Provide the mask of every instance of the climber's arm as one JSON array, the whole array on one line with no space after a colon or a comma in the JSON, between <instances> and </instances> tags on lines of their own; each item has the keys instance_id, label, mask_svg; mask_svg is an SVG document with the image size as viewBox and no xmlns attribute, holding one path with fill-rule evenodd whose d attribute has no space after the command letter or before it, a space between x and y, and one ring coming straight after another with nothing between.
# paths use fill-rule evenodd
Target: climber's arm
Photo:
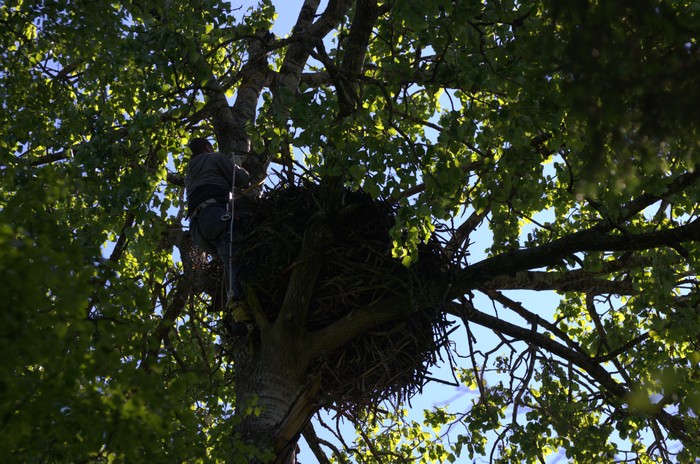
<instances>
[{"instance_id":1,"label":"climber's arm","mask_svg":"<svg viewBox=\"0 0 700 464\"><path fill-rule=\"evenodd\" d=\"M244 188L248 186L250 180L250 176L247 170L237 165L234 165L235 181L236 188Z\"/></svg>"},{"instance_id":2,"label":"climber's arm","mask_svg":"<svg viewBox=\"0 0 700 464\"><path fill-rule=\"evenodd\" d=\"M233 183L233 176L235 176L235 186L237 189L246 187L250 180L250 175L245 169L235 164L225 155L218 155L217 160L219 168L226 178L230 185Z\"/></svg>"}]
</instances>

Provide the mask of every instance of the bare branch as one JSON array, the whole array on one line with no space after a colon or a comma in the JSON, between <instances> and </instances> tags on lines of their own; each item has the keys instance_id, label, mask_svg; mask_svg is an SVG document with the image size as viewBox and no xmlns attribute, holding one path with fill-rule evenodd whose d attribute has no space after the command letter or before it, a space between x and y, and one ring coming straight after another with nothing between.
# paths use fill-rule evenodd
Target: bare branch
<instances>
[{"instance_id":1,"label":"bare branch","mask_svg":"<svg viewBox=\"0 0 700 464\"><path fill-rule=\"evenodd\" d=\"M485 291L484 293L491 298L506 307L510 309L531 324L534 331L539 326L547 330L564 342L572 349L580 353L585 353L583 349L579 345L569 338L567 334L555 325L524 308L521 303L515 301L496 291Z\"/></svg>"},{"instance_id":2,"label":"bare branch","mask_svg":"<svg viewBox=\"0 0 700 464\"><path fill-rule=\"evenodd\" d=\"M72 149L71 148L57 152L49 153L45 155L36 158L32 160L30 164L33 166L37 166L54 162L61 161L68 159L72 157Z\"/></svg>"},{"instance_id":3,"label":"bare branch","mask_svg":"<svg viewBox=\"0 0 700 464\"><path fill-rule=\"evenodd\" d=\"M481 211L474 211L467 220L458 227L445 247L446 256L452 257L463 245L467 244L470 235L487 215L490 211L490 206Z\"/></svg>"},{"instance_id":4,"label":"bare branch","mask_svg":"<svg viewBox=\"0 0 700 464\"><path fill-rule=\"evenodd\" d=\"M330 464L330 460L326 456L324 452L321 448L321 445L325 446L332 450L335 456L339 458L340 456L340 451L331 443L318 437L311 422L303 430L302 434L314 455L320 464Z\"/></svg>"}]
</instances>

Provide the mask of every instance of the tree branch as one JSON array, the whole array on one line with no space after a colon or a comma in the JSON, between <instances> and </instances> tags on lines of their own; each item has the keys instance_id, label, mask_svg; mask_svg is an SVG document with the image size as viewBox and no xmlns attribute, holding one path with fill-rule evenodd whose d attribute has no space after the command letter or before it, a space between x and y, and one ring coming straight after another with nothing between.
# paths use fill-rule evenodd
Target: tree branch
<instances>
[{"instance_id":1,"label":"tree branch","mask_svg":"<svg viewBox=\"0 0 700 464\"><path fill-rule=\"evenodd\" d=\"M268 30L259 31L255 39L250 39L248 52L249 60L241 70L241 80L237 90L237 96L233 106L229 108L223 89L216 89L215 95L209 95L216 99L214 119L217 136L222 151L229 153L249 155L250 151L250 138L246 131L246 127L255 123L259 98L263 88L268 84L271 78L271 74L268 68L267 54L274 37ZM255 168L250 170L255 180L265 175L263 171L264 160L254 160Z\"/></svg>"},{"instance_id":2,"label":"tree branch","mask_svg":"<svg viewBox=\"0 0 700 464\"><path fill-rule=\"evenodd\" d=\"M449 258L454 256L457 251L468 242L470 235L478 226L490 211L490 206L480 212L474 211L466 221L457 228L449 241L445 246L445 252Z\"/></svg>"},{"instance_id":3,"label":"tree branch","mask_svg":"<svg viewBox=\"0 0 700 464\"><path fill-rule=\"evenodd\" d=\"M340 453L338 449L330 443L325 440L323 440L318 437L312 424L308 423L302 433L302 434L317 460L318 460L319 464L330 464L330 460L326 456L321 447L323 445L331 449L336 456L340 456Z\"/></svg>"},{"instance_id":4,"label":"tree branch","mask_svg":"<svg viewBox=\"0 0 700 464\"><path fill-rule=\"evenodd\" d=\"M478 290L533 290L537 291L548 290L563 292L577 292L595 295L604 294L629 295L634 294L633 284L627 280L611 280L598 278L604 272L592 272L579 269L566 272L553 272L523 271L510 276L506 275L500 276L490 280Z\"/></svg>"},{"instance_id":5,"label":"tree branch","mask_svg":"<svg viewBox=\"0 0 700 464\"><path fill-rule=\"evenodd\" d=\"M335 350L368 329L389 321L395 320L412 311L416 311L428 306L427 301L437 301L439 296L435 294L432 298L428 297L423 301L416 300L414 308L405 308L405 297L388 297L377 300L362 309L354 311L317 332L311 334L309 345L310 356L315 356Z\"/></svg>"},{"instance_id":6,"label":"tree branch","mask_svg":"<svg viewBox=\"0 0 700 464\"><path fill-rule=\"evenodd\" d=\"M339 73L336 77L336 82L340 119L354 112L361 98L357 95L358 83L354 76L361 76L373 28L379 11L376 0L357 0L354 15L347 40Z\"/></svg>"},{"instance_id":7,"label":"tree branch","mask_svg":"<svg viewBox=\"0 0 700 464\"><path fill-rule=\"evenodd\" d=\"M304 83L311 87L319 87L332 84L330 74L326 71L320 71L313 73L302 73L299 81Z\"/></svg>"},{"instance_id":8,"label":"tree branch","mask_svg":"<svg viewBox=\"0 0 700 464\"><path fill-rule=\"evenodd\" d=\"M465 324L472 322L498 332L503 333L512 337L535 345L561 358L569 361L585 371L606 390L613 395L622 403L626 403L630 390L624 385L616 381L609 372L604 369L596 360L569 348L541 333L523 328L477 310L470 304L463 304L449 303L447 306L450 313L462 319ZM677 438L688 443L691 439L682 420L661 409L648 414L649 417L657 420Z\"/></svg>"},{"instance_id":9,"label":"tree branch","mask_svg":"<svg viewBox=\"0 0 700 464\"><path fill-rule=\"evenodd\" d=\"M150 372L153 362L157 362L157 357L162 344L167 337L169 332L175 326L175 322L184 309L191 293L191 288L188 282L182 280L172 293L166 300L170 303L167 307L158 325L151 335L146 334L145 346L141 361L139 368Z\"/></svg>"},{"instance_id":10,"label":"tree branch","mask_svg":"<svg viewBox=\"0 0 700 464\"><path fill-rule=\"evenodd\" d=\"M648 249L664 246L673 246L686 241L700 241L700 218L687 224L674 228L653 232L634 235L609 235L605 233L606 227L598 226L570 235L538 247L511 251L486 259L464 269L458 273L450 296L456 297L471 289L486 285L493 279L505 275L512 275L525 270L550 266L560 264L562 260L578 252L593 251L627 251Z\"/></svg>"},{"instance_id":11,"label":"tree branch","mask_svg":"<svg viewBox=\"0 0 700 464\"><path fill-rule=\"evenodd\" d=\"M322 38L332 31L337 25L353 4L355 0L329 0L328 4L326 8L319 19L308 28L306 33L317 38Z\"/></svg>"},{"instance_id":12,"label":"tree branch","mask_svg":"<svg viewBox=\"0 0 700 464\"><path fill-rule=\"evenodd\" d=\"M322 40L323 36L308 36L307 32L311 25L314 17L319 6L321 0L306 0L301 9L297 21L292 30L292 40L286 53L280 69L276 87L277 88L272 90L276 92L280 89L286 89L291 92L296 92L301 74L308 59L311 48L310 39Z\"/></svg>"},{"instance_id":13,"label":"tree branch","mask_svg":"<svg viewBox=\"0 0 700 464\"><path fill-rule=\"evenodd\" d=\"M520 303L515 301L496 291L484 291L485 294L505 307L513 311L532 325L534 331L538 325L549 331L554 335L567 344L568 347L580 353L585 354L584 350L576 343L567 336L567 334L553 324L537 315L525 309Z\"/></svg>"},{"instance_id":14,"label":"tree branch","mask_svg":"<svg viewBox=\"0 0 700 464\"><path fill-rule=\"evenodd\" d=\"M628 219L642 211L647 207L660 200L669 198L670 196L682 191L700 181L700 165L696 165L694 170L683 174L677 177L671 182L663 193L659 195L646 193L641 195L626 205L624 208L628 213L621 219L625 220Z\"/></svg>"}]
</instances>

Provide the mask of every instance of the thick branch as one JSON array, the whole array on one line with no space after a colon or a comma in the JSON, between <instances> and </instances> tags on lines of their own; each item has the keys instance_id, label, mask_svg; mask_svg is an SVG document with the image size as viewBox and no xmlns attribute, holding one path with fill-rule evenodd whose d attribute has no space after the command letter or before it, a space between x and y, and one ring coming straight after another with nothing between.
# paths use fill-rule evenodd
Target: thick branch
<instances>
[{"instance_id":1,"label":"thick branch","mask_svg":"<svg viewBox=\"0 0 700 464\"><path fill-rule=\"evenodd\" d=\"M275 453L278 457L276 463L281 464L289 462L286 457L292 454L293 449L296 445L301 434L307 427L311 418L318 410L317 398L320 384L320 378L311 379L293 403L291 408L287 413L279 428L280 430L279 436L275 444Z\"/></svg>"},{"instance_id":2,"label":"thick branch","mask_svg":"<svg viewBox=\"0 0 700 464\"><path fill-rule=\"evenodd\" d=\"M301 73L300 81L306 84L310 87L318 87L330 85L332 83L330 75L327 71L321 71L313 73Z\"/></svg>"},{"instance_id":3,"label":"thick branch","mask_svg":"<svg viewBox=\"0 0 700 464\"><path fill-rule=\"evenodd\" d=\"M378 11L376 0L357 0L355 11L343 57L341 68L345 72L354 75L360 74L363 68L373 27L377 19Z\"/></svg>"},{"instance_id":4,"label":"thick branch","mask_svg":"<svg viewBox=\"0 0 700 464\"><path fill-rule=\"evenodd\" d=\"M595 295L603 294L630 295L635 292L632 283L627 280L611 280L600 278L601 272L593 272L582 270L574 270L566 272L547 272L529 271L519 272L512 276L505 275L494 278L478 289L483 290L533 290L537 291L548 290L563 292L577 292Z\"/></svg>"},{"instance_id":5,"label":"thick branch","mask_svg":"<svg viewBox=\"0 0 700 464\"><path fill-rule=\"evenodd\" d=\"M307 312L315 286L317 277L324 260L324 252L332 239L332 232L326 221L325 214L320 213L312 219L305 231L300 251L297 259L294 263L286 293L278 319L284 324L301 328L305 326Z\"/></svg>"},{"instance_id":6,"label":"thick branch","mask_svg":"<svg viewBox=\"0 0 700 464\"><path fill-rule=\"evenodd\" d=\"M324 328L312 334L310 338L309 349L311 356L317 356L334 350L342 346L363 332L376 326L389 321L396 320L410 312L424 307L420 301L414 301L415 308L407 308L405 304L405 297L389 297L378 300L360 310L354 311ZM437 294L433 300L437 300Z\"/></svg>"},{"instance_id":7,"label":"thick branch","mask_svg":"<svg viewBox=\"0 0 700 464\"><path fill-rule=\"evenodd\" d=\"M633 237L610 236L591 229L531 250L520 250L485 260L463 270L448 293L448 299L458 297L472 289L488 286L492 280L511 273L516 274L517 270L540 267L550 264L556 264L564 257L579 251L620 250L645 249L691 239L696 240L700 239L700 219L692 223L675 229L640 235ZM400 317L408 311L434 305L445 296L437 291L432 295L426 295L424 301L415 301L415 308L405 308L403 298L385 298L377 301L360 310L354 312L312 335L309 349L312 356L335 349L353 338L363 331L380 324ZM513 330L531 332L513 325Z\"/></svg>"},{"instance_id":8,"label":"thick branch","mask_svg":"<svg viewBox=\"0 0 700 464\"><path fill-rule=\"evenodd\" d=\"M355 77L361 74L364 64L372 31L378 15L376 0L358 0L356 5L355 12L347 41L341 66L341 73L336 76L336 83L339 108L339 117L342 118L353 113L359 102L360 98L357 94L358 84Z\"/></svg>"},{"instance_id":9,"label":"thick branch","mask_svg":"<svg viewBox=\"0 0 700 464\"><path fill-rule=\"evenodd\" d=\"M578 252L593 251L627 251L648 249L666 246L674 246L686 241L700 241L700 220L697 219L688 224L670 229L635 235L610 235L603 232L605 228L599 226L570 235L538 247L512 251L484 260L466 268L459 273L450 295L456 297L471 289L486 285L492 280L504 275L513 275L522 271L560 264L562 260Z\"/></svg>"},{"instance_id":10,"label":"thick branch","mask_svg":"<svg viewBox=\"0 0 700 464\"><path fill-rule=\"evenodd\" d=\"M290 44L279 72L277 84L277 89L287 89L294 93L298 87L299 80L309 55L309 38L306 33L312 22L320 3L320 0L306 0L300 11L297 21L292 30L294 40ZM323 37L315 37L315 39L321 40Z\"/></svg>"},{"instance_id":11,"label":"thick branch","mask_svg":"<svg viewBox=\"0 0 700 464\"><path fill-rule=\"evenodd\" d=\"M268 68L267 55L273 36L269 31L264 30L259 32L256 38L250 40L248 54L249 60L241 71L241 81L237 91L237 96L232 108L228 107L223 89L219 90L216 97L217 101L218 117L222 118L217 123L217 114L214 117L217 139L221 146L221 150L230 153L250 154L250 138L246 131L247 124L254 124L256 118L257 108L262 90L272 77ZM264 160L258 160L258 166L250 172L258 176L264 175L260 168L264 164Z\"/></svg>"},{"instance_id":12,"label":"thick branch","mask_svg":"<svg viewBox=\"0 0 700 464\"><path fill-rule=\"evenodd\" d=\"M317 38L322 38L324 37L333 30L348 11L354 2L354 0L329 0L327 7L319 19L312 25L308 28L307 33Z\"/></svg>"},{"instance_id":13,"label":"thick branch","mask_svg":"<svg viewBox=\"0 0 700 464\"><path fill-rule=\"evenodd\" d=\"M305 0L304 4L301 9L295 25L292 30L293 34L290 41L281 66L272 88L276 110L280 111L279 120L288 121L290 111L289 106L281 106L290 99L285 97L289 95L294 95L298 94L302 72L308 60L313 41L319 41L323 38L310 36L306 32L312 24L320 2L319 0ZM294 175L293 164L293 157L289 149L289 139L280 145L282 149L278 155L287 170L287 174L291 183ZM285 130L285 136L289 138L289 134Z\"/></svg>"}]
</instances>

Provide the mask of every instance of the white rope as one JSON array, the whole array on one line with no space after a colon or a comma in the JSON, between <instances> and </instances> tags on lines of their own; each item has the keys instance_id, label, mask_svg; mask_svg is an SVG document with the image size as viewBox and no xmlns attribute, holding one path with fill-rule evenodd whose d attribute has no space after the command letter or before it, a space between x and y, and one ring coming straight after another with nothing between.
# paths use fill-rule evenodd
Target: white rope
<instances>
[{"instance_id":1,"label":"white rope","mask_svg":"<svg viewBox=\"0 0 700 464\"><path fill-rule=\"evenodd\" d=\"M235 200L234 202L235 192L236 166L233 156L232 158L233 163L232 182L229 198L230 208L230 213L229 248L228 271L229 283L229 287L227 295L228 302L229 304L234 296L233 287L234 289L233 264L233 251L235 212Z\"/></svg>"}]
</instances>

